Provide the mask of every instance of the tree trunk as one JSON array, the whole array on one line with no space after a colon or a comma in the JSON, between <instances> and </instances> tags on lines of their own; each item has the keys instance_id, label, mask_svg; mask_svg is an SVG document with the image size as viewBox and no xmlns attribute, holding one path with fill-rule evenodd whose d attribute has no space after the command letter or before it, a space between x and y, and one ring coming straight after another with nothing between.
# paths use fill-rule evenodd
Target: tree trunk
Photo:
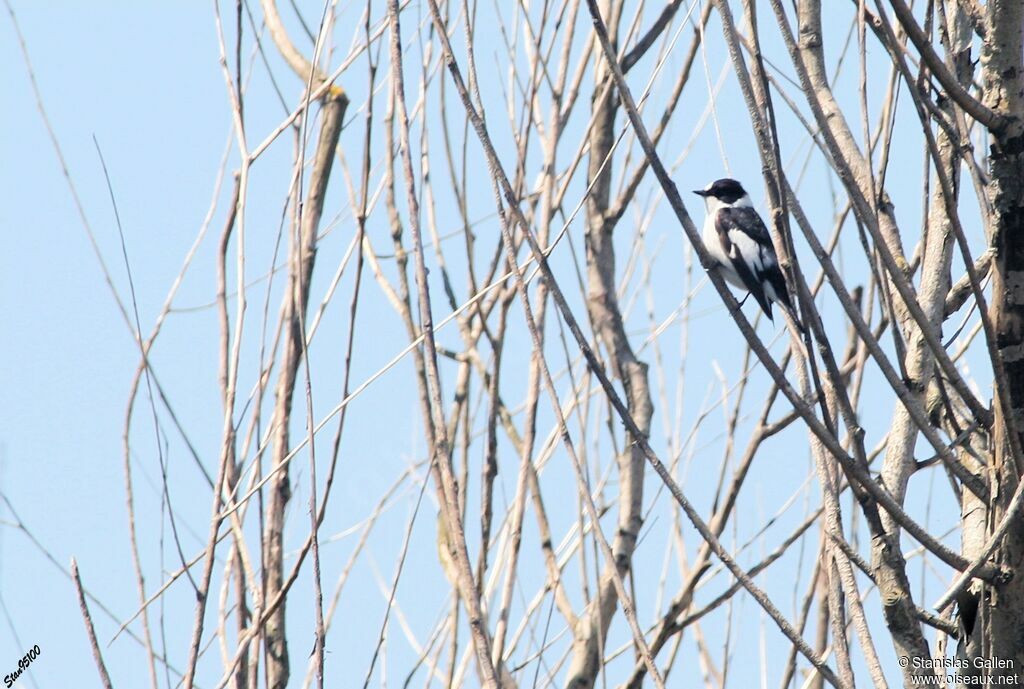
<instances>
[{"instance_id":1,"label":"tree trunk","mask_svg":"<svg viewBox=\"0 0 1024 689\"><path fill-rule=\"evenodd\" d=\"M305 347L304 319L309 299L309 290L316 252L316 241L324 200L348 100L343 96L328 96L324 102L321 129L298 239L292 244L288 292L285 296L284 310L286 327L283 358L276 391L272 456L272 466L277 472L271 484L271 495L265 519L264 544L266 594L263 601L272 602L281 592L284 585L284 523L287 504L291 496L288 460L290 452L290 428L293 396ZM285 627L286 615L286 597L282 597L280 605L267 619L265 637L267 656L267 686L271 689L284 689L289 682L290 668Z\"/></svg>"},{"instance_id":2,"label":"tree trunk","mask_svg":"<svg viewBox=\"0 0 1024 689\"><path fill-rule=\"evenodd\" d=\"M1003 517L1022 474L1013 453L1008 422L1020 429L1024 420L1024 267L1024 129L1021 122L1024 107L1024 79L1022 57L1024 46L1024 6L1017 0L991 0L985 5L987 34L981 45L985 105L1008 120L1008 125L990 132L989 173L989 196L992 206L988 239L996 252L992 270L992 299L989 311L1006 376L995 381L995 386L1005 386L1010 408L1004 408L995 394L990 477L992 498L985 518L965 522L965 542L978 542L977 534L968 533L969 526L991 532ZM973 665L964 674L988 676L1016 675L1024 670L1024 577L1018 576L1002 586L975 585L958 600L962 624L966 632L961 641L961 653ZM1024 523L1019 514L993 555L994 560L1018 571L1024 563ZM974 668L975 661L1013 664L1007 668L988 667Z\"/></svg>"},{"instance_id":3,"label":"tree trunk","mask_svg":"<svg viewBox=\"0 0 1024 689\"><path fill-rule=\"evenodd\" d=\"M622 383L630 413L641 432L648 435L653 409L649 388L647 364L637 359L628 340L617 298L616 265L613 239L615 220L610 215L611 164L606 162L615 140L615 121L619 102L613 90L602 98L603 85L611 83L611 75L604 61L598 60L595 76L594 124L590 138L588 180L593 186L587 200L587 223L586 248L588 287L587 306L592 325L609 356L612 372ZM612 572L606 569L601 575L597 593L578 620L570 665L565 686L572 689L584 689L594 686L597 675L603 665L604 643L617 606L617 601ZM629 571L642 521L644 457L634 438L628 436L624 447L616 459L619 472L618 527L611 546L619 576L625 577ZM601 8L614 42L623 4L607 2Z\"/></svg>"}]
</instances>

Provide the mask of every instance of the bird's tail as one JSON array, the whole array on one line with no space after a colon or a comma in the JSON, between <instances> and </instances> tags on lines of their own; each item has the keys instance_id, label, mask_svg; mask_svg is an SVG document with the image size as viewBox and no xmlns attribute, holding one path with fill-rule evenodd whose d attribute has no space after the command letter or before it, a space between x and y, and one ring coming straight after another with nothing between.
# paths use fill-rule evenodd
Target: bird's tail
<instances>
[{"instance_id":1,"label":"bird's tail","mask_svg":"<svg viewBox=\"0 0 1024 689\"><path fill-rule=\"evenodd\" d=\"M793 303L792 297L783 285L781 297L775 300L779 306L781 311L785 314L787 321L792 321L796 328L801 334L805 334L807 330L802 320L797 313Z\"/></svg>"},{"instance_id":2,"label":"bird's tail","mask_svg":"<svg viewBox=\"0 0 1024 689\"><path fill-rule=\"evenodd\" d=\"M808 333L806 326L794 307L788 292L785 299L781 299L776 302L787 323L797 336L802 345L804 344L804 338Z\"/></svg>"},{"instance_id":3,"label":"bird's tail","mask_svg":"<svg viewBox=\"0 0 1024 689\"><path fill-rule=\"evenodd\" d=\"M802 320L793 307L787 304L782 309L786 314L789 320L790 318L798 330L802 334L806 334L808 331Z\"/></svg>"}]
</instances>

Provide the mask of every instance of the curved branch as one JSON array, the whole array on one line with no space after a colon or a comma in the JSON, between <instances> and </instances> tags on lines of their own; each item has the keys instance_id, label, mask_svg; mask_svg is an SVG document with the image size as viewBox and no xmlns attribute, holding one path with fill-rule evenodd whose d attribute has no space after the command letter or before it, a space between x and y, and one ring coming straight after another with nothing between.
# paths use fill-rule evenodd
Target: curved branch
<instances>
[{"instance_id":1,"label":"curved branch","mask_svg":"<svg viewBox=\"0 0 1024 689\"><path fill-rule=\"evenodd\" d=\"M634 47L626 53L622 60L622 69L624 73L628 72L646 53L669 24L682 4L682 0L670 0L656 20L644 35L639 39Z\"/></svg>"},{"instance_id":2,"label":"curved branch","mask_svg":"<svg viewBox=\"0 0 1024 689\"><path fill-rule=\"evenodd\" d=\"M946 91L948 96L964 109L971 117L991 130L999 130L1006 126L1006 118L990 109L970 94L950 71L931 45L926 35L914 18L911 9L901 0L889 0L901 25L917 49L921 57Z\"/></svg>"},{"instance_id":3,"label":"curved branch","mask_svg":"<svg viewBox=\"0 0 1024 689\"><path fill-rule=\"evenodd\" d=\"M273 41L284 59L302 81L311 80L312 90L316 90L329 80L328 76L314 64L305 58L291 40L284 26L277 9L275 0L261 0L265 21ZM330 97L334 99L344 99L347 105L348 98L341 87L332 85L329 89Z\"/></svg>"}]
</instances>

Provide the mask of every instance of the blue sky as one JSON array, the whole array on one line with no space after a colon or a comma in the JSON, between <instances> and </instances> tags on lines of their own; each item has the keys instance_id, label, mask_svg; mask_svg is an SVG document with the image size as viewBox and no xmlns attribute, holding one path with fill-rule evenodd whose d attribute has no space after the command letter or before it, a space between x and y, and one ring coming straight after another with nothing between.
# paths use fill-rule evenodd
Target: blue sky
<instances>
[{"instance_id":1,"label":"blue sky","mask_svg":"<svg viewBox=\"0 0 1024 689\"><path fill-rule=\"evenodd\" d=\"M5 317L0 343L0 487L24 523L62 566L77 557L86 586L123 621L138 606L126 526L122 434L128 390L138 362L138 349L99 267L40 116L8 15L0 23L0 64L7 97L0 143L7 164L0 166L0 311ZM231 139L231 114L221 71L212 9L208 3L14 3L44 103L116 292L127 300L128 282L116 225L93 136L107 162L126 240L143 331L148 333L211 204L222 156ZM42 652L22 686L91 686L95 673L71 585L0 509L0 588L5 608L0 626L0 674L12 671L26 648L38 643ZM151 358L176 412L212 473L221 424L216 365L217 325L213 308L215 251L231 182L224 182L210 225ZM408 357L365 392L349 410L338 484L323 532L328 537L358 525L404 468L423 459L424 447ZM388 582L420 486L406 483L381 520L369 550L343 593L340 617L328 640L328 673L344 687L362 681L384 609L377 576ZM132 465L148 592L179 564L166 518L161 517L158 452L144 392L132 428ZM690 423L717 393L713 361L735 374L739 336L713 291L705 285L695 300L682 414ZM751 512L740 515L728 542L742 543L800 487L810 468L803 431L796 430L769 441L745 491ZM254 167L247 221L253 280L267 272L291 171L292 141L283 135ZM428 489L398 599L402 612L422 635L448 608L434 543L435 510ZM165 450L170 490L186 554L196 553L206 537L210 494L179 436L169 429ZM367 272L352 381L364 381L408 343L400 322ZM657 320L669 315L685 296L680 279L686 242L662 202L646 239ZM337 402L351 277L348 273L313 348L314 406L318 418ZM730 74L718 101L720 130L733 173L761 200L760 168L738 90ZM920 134L909 119L895 141L890 191L905 216L909 247L919 225ZM321 245L312 303L315 309L352 237L353 224L343 183L334 176L325 221L338 221ZM93 608L98 634L116 686L142 686L147 670L141 648L123 636L107 647L117 624ZM761 615L752 599L739 597L731 642L746 661L735 666L736 685L756 679ZM261 141L285 113L259 63L246 96L249 143ZM698 506L707 511L723 445L713 430L701 433L685 484ZM703 128L676 179L687 191L725 173L712 125ZM164 600L171 662L184 665L193 597L186 582L177 582ZM670 162L686 147L707 97L702 75L681 106L661 147ZM306 646L313 634L308 578L301 578L289 614L295 673L303 677ZM819 158L807 168L804 197L821 236L831 229L830 181ZM805 549L783 559L761 583L792 608L795 582L813 553L813 534ZM671 526L662 492L637 557L640 564L658 572ZM864 418L870 448L884 432L893 407L874 374L869 373ZM573 523L575 487L563 452L556 452L546 480L564 482L565 505L552 509L558 537ZM523 331L510 338L504 396L521 401L529 350ZM296 494L289 512L289 540L296 548L307 528L308 459L293 469ZM484 175L475 181L472 216L482 218L479 233L489 252L498 232ZM349 535L323 547L325 594L350 554L355 538ZM818 486L812 481L764 546L768 550L801 520L806 501L816 505ZM500 105L502 79L484 80L496 142L508 142ZM395 639L384 661L390 682L402 681L415 655ZM353 108L341 143L354 170L362 136L361 115ZM271 54L271 65L290 106L297 102L303 85ZM786 117L783 154L802 162L807 137ZM680 370L679 327L671 327L660 341L668 372ZM359 61L342 80L357 105L366 98L365 64ZM411 38L427 9L413 3L402 18L410 56L420 55ZM219 680L219 651L214 645L200 667L202 687ZM877 48L871 54L873 87L883 85L889 62ZM649 327L643 295L629 322L640 341ZM575 283L568 242L554 256L555 269ZM910 505L924 505L934 473L912 483ZM716 80L725 58L718 41L707 48L708 72ZM761 372L751 384L749 414L758 413L767 378ZM654 618L657 593L642 589L637 594L643 620ZM459 227L452 201L440 198L439 227ZM514 491L515 461L506 445L510 465L500 475L506 500ZM543 582L540 567L523 571L526 598ZM436 317L448 315L436 270L432 281ZM844 104L856 107L855 74L844 74ZM260 338L253 334L243 347L243 364L254 363ZM852 243L841 258L854 276L862 264ZM654 65L646 59L630 78L640 90ZM838 11L829 28L841 41L849 18ZM250 309L262 309L265 280L252 287ZM377 247L390 246L384 225L369 228ZM664 418L655 416L655 448L664 451ZM648 204L659 195L648 179L637 204ZM351 33L337 30L338 55L346 53ZM707 601L729 582L718 576L702 599ZM569 230L581 255L582 226L578 219ZM547 433L554 419L543 404L539 429ZM342 2L342 20L358 19L358 8ZM458 347L457 332L450 326L438 339ZM614 630L609 648L625 642L624 625ZM667 69L682 61L685 31ZM778 633L766 630L769 648L781 648ZM712 643L723 643L723 628L712 623ZM577 290L570 295L579 318L585 313ZM586 103L570 124L582 132ZM927 580L927 604L942 584ZM956 515L937 514L930 518L951 526ZM633 235L624 231L621 246L625 257ZM842 323L834 322L834 336L844 343ZM648 476L648 505L658 485ZM237 167L237 149L231 149L228 168ZM697 535L685 532L691 554ZM444 363L449 386L455 367ZM483 165L471 146L471 165ZM892 648L878 644L890 663ZM631 209L623 225L637 221Z\"/></svg>"}]
</instances>

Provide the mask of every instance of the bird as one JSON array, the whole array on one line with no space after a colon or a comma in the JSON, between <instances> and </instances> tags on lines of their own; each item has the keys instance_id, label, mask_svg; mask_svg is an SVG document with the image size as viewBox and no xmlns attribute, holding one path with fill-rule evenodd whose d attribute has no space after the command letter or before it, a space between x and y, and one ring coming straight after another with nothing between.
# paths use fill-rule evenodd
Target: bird
<instances>
[{"instance_id":1,"label":"bird","mask_svg":"<svg viewBox=\"0 0 1024 689\"><path fill-rule=\"evenodd\" d=\"M702 233L703 243L727 282L746 291L753 296L770 321L774 322L772 308L773 301L787 311L799 325L770 235L762 219L751 203L749 195L738 181L724 177L711 183L704 188L693 192L704 199L706 215Z\"/></svg>"}]
</instances>

